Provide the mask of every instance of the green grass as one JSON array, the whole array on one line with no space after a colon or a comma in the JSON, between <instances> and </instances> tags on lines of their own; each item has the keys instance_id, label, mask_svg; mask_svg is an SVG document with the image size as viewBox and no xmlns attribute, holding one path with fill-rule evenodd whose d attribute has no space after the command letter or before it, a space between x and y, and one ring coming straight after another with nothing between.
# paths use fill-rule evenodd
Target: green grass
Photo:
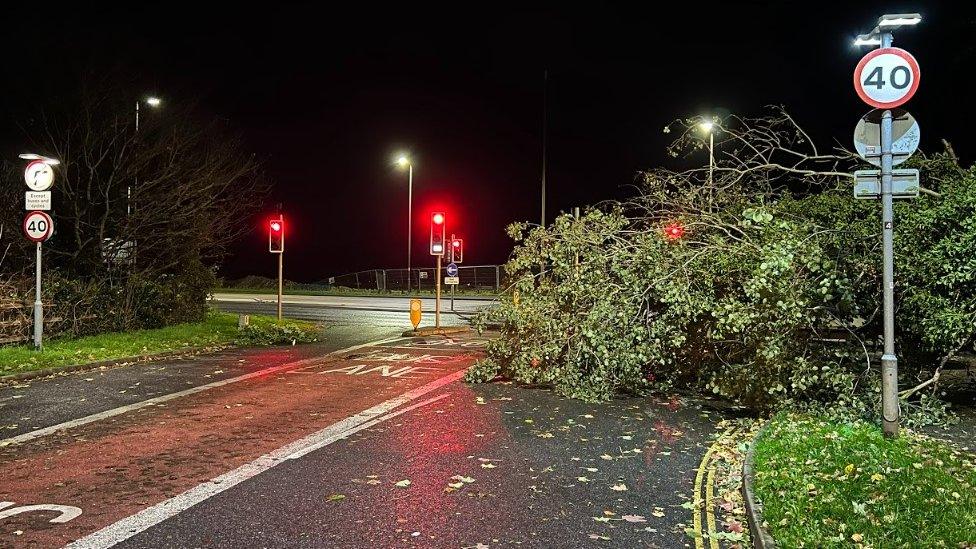
<instances>
[{"instance_id":1,"label":"green grass","mask_svg":"<svg viewBox=\"0 0 976 549\"><path fill-rule=\"evenodd\" d=\"M894 440L885 439L878 427L865 423L837 423L806 415L780 414L773 418L769 428L757 443L755 455L756 478L754 490L763 503L764 518L770 525L770 532L780 547L968 547L976 541L976 469L973 456L942 442L909 432Z\"/></svg>"},{"instance_id":2,"label":"green grass","mask_svg":"<svg viewBox=\"0 0 976 549\"><path fill-rule=\"evenodd\" d=\"M103 334L75 339L57 339L46 341L43 350L38 352L29 346L0 347L0 376L48 368L54 368L141 355L155 354L196 347L230 345L238 339L237 314L211 312L203 322L176 325L158 329ZM318 333L318 328L312 322L285 320L282 325L297 332ZM260 330L265 330L278 323L274 317L251 315L251 325ZM258 338L250 337L247 342L252 343Z\"/></svg>"}]
</instances>

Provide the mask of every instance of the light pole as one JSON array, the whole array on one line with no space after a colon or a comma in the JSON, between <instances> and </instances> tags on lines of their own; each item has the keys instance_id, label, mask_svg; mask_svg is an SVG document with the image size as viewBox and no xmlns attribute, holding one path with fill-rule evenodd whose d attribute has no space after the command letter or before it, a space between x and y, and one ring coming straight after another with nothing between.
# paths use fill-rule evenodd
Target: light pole
<instances>
[{"instance_id":1,"label":"light pole","mask_svg":"<svg viewBox=\"0 0 976 549\"><path fill-rule=\"evenodd\" d=\"M699 128L709 135L709 161L708 184L709 208L711 208L713 197L713 183L714 161L714 123L711 121L704 121L699 124Z\"/></svg>"},{"instance_id":2,"label":"light pole","mask_svg":"<svg viewBox=\"0 0 976 549\"><path fill-rule=\"evenodd\" d=\"M407 155L401 154L397 159L398 166L408 168L408 227L407 238L408 242L407 279L407 292L411 292L411 280L412 276L411 271L412 247L412 184L413 168L412 163Z\"/></svg>"},{"instance_id":3,"label":"light pole","mask_svg":"<svg viewBox=\"0 0 976 549\"><path fill-rule=\"evenodd\" d=\"M883 432L886 437L896 437L899 431L900 413L898 398L898 379L897 358L894 340L893 222L892 171L893 164L892 145L892 112L887 109L882 112L881 123L881 183L883 254L884 351L881 359L882 369L882 422ZM914 26L922 20L920 14L894 14L882 16L871 33L858 36L854 43L855 46L868 45L890 48L893 40L893 31L904 26Z\"/></svg>"},{"instance_id":4,"label":"light pole","mask_svg":"<svg viewBox=\"0 0 976 549\"><path fill-rule=\"evenodd\" d=\"M137 100L135 104L135 132L138 134L140 122L140 105L143 100ZM132 184L127 187L126 207L127 211L127 216L131 215L132 189ZM150 96L145 99L146 104L154 108L158 108L161 104L161 99L154 96ZM138 184L138 180L136 176L136 185Z\"/></svg>"}]
</instances>

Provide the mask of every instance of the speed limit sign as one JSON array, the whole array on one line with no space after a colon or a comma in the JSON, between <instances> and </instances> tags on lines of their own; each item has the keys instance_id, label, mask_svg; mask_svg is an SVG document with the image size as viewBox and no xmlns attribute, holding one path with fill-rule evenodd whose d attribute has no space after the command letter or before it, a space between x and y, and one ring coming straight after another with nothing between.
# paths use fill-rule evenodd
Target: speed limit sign
<instances>
[{"instance_id":1,"label":"speed limit sign","mask_svg":"<svg viewBox=\"0 0 976 549\"><path fill-rule=\"evenodd\" d=\"M863 102L880 109L891 109L906 103L916 92L919 84L920 72L918 63L910 53L902 49L890 47L876 49L865 55L858 64L854 72L853 82L856 90Z\"/></svg>"},{"instance_id":2,"label":"speed limit sign","mask_svg":"<svg viewBox=\"0 0 976 549\"><path fill-rule=\"evenodd\" d=\"M53 220L47 213L40 211L32 211L27 214L24 220L24 232L28 239L34 242L43 242L49 239L53 233Z\"/></svg>"}]
</instances>

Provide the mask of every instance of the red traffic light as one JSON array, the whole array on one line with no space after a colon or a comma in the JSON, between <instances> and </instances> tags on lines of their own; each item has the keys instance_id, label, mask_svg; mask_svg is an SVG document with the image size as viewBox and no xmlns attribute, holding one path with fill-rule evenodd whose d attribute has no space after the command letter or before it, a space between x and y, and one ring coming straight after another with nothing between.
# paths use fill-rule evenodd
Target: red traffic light
<instances>
[{"instance_id":1,"label":"red traffic light","mask_svg":"<svg viewBox=\"0 0 976 549\"><path fill-rule=\"evenodd\" d=\"M455 239L452 243L453 247L458 248L461 246L461 242L460 241Z\"/></svg>"},{"instance_id":2,"label":"red traffic light","mask_svg":"<svg viewBox=\"0 0 976 549\"><path fill-rule=\"evenodd\" d=\"M675 240L679 239L684 235L685 231L684 227L679 223L671 223L664 228L664 233L666 237L670 240Z\"/></svg>"},{"instance_id":3,"label":"red traffic light","mask_svg":"<svg viewBox=\"0 0 976 549\"><path fill-rule=\"evenodd\" d=\"M284 226L283 217L269 220L269 230L268 234L269 240L269 252L274 253L283 253L284 249Z\"/></svg>"},{"instance_id":4,"label":"red traffic light","mask_svg":"<svg viewBox=\"0 0 976 549\"><path fill-rule=\"evenodd\" d=\"M430 227L430 255L441 256L445 254L446 240L446 214L443 212L431 212L430 217L431 222Z\"/></svg>"},{"instance_id":5,"label":"red traffic light","mask_svg":"<svg viewBox=\"0 0 976 549\"><path fill-rule=\"evenodd\" d=\"M445 217L443 213L437 212L432 215L432 221L434 224L439 225L443 224L445 220Z\"/></svg>"}]
</instances>

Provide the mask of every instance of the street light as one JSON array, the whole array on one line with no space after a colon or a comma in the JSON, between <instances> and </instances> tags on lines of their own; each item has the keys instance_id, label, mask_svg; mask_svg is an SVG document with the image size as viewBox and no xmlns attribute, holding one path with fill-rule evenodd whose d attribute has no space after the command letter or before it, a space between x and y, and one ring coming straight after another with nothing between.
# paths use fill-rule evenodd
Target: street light
<instances>
[{"instance_id":1,"label":"street light","mask_svg":"<svg viewBox=\"0 0 976 549\"><path fill-rule=\"evenodd\" d=\"M708 177L709 193L713 192L711 189L713 181L714 161L714 134L713 130L715 126L714 122L708 120L699 123L699 128L709 135L709 173Z\"/></svg>"},{"instance_id":2,"label":"street light","mask_svg":"<svg viewBox=\"0 0 976 549\"><path fill-rule=\"evenodd\" d=\"M399 154L396 160L398 167L408 169L408 234L407 232L408 248L407 275L407 288L408 294L411 290L411 276L412 238L412 189L413 167L412 163L406 154Z\"/></svg>"},{"instance_id":3,"label":"street light","mask_svg":"<svg viewBox=\"0 0 976 549\"><path fill-rule=\"evenodd\" d=\"M131 215L132 193L132 185L128 185L126 191L126 208L127 216ZM158 108L161 104L161 98L154 96L148 96L145 100L146 104L154 108ZM140 112L140 105L142 101L137 100L135 104L135 131L139 132ZM136 184L138 184L138 180L136 177Z\"/></svg>"},{"instance_id":4,"label":"street light","mask_svg":"<svg viewBox=\"0 0 976 549\"><path fill-rule=\"evenodd\" d=\"M32 153L24 153L19 155L19 158L26 160L39 160L48 165L52 166L59 165L60 161L57 159L52 158Z\"/></svg>"}]
</instances>

